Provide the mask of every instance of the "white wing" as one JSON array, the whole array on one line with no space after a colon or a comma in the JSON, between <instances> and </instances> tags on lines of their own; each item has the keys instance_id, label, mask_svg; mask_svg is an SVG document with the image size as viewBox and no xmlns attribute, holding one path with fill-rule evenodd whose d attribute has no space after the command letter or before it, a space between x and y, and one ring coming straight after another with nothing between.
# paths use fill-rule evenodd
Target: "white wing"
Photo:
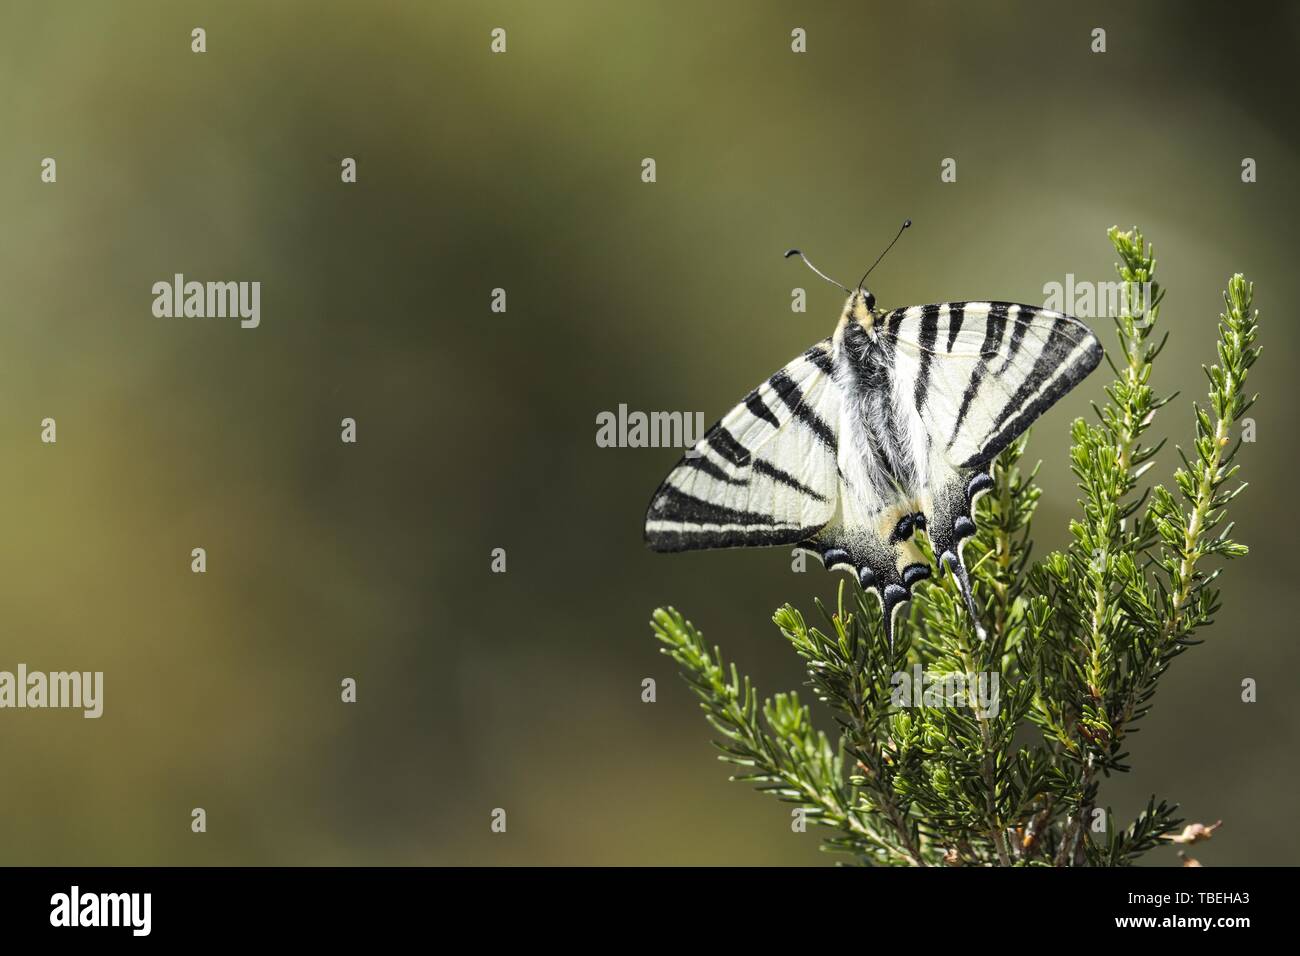
<instances>
[{"instance_id":1,"label":"white wing","mask_svg":"<svg viewBox=\"0 0 1300 956\"><path fill-rule=\"evenodd\" d=\"M669 551L801 543L817 533L835 514L839 493L836 458L841 399L831 373L830 341L817 344L769 378L717 423L671 472L653 496L646 518L645 540L654 551Z\"/></svg>"}]
</instances>

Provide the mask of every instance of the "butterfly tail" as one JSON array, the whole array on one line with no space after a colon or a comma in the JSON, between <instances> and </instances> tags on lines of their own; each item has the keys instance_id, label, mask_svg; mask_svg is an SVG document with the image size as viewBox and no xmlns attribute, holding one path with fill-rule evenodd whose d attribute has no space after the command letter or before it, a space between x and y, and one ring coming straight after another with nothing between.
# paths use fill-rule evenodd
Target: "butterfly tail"
<instances>
[{"instance_id":1,"label":"butterfly tail","mask_svg":"<svg viewBox=\"0 0 1300 956\"><path fill-rule=\"evenodd\" d=\"M974 535L976 528L972 515L976 499L992 487L993 482L986 469L973 469L957 473L936 498L934 515L930 519L927 531L934 551L941 566L946 566L951 573L971 617L974 629L981 640L986 637L972 589L969 573L962 557L962 548L965 540Z\"/></svg>"},{"instance_id":2,"label":"butterfly tail","mask_svg":"<svg viewBox=\"0 0 1300 956\"><path fill-rule=\"evenodd\" d=\"M955 582L969 612L977 636L981 641L987 638L987 633L981 623L979 613L973 595L968 571L960 557L952 552L945 553L942 560L952 574Z\"/></svg>"}]
</instances>

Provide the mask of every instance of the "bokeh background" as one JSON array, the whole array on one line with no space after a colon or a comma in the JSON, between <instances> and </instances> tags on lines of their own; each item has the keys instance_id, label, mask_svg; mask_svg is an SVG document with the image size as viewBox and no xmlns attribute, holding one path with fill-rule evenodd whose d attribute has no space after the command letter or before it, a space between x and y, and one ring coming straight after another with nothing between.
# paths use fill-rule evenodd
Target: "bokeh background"
<instances>
[{"instance_id":1,"label":"bokeh background","mask_svg":"<svg viewBox=\"0 0 1300 956\"><path fill-rule=\"evenodd\" d=\"M1132 750L1135 773L1106 783L1101 797L1127 819L1154 792L1224 830L1195 854L1206 864L1296 864L1297 691L1295 500L1297 131L1292 119L1300 7L1131 4L598 3L6 2L0 34L0 576L0 668L104 670L106 714L96 722L69 711L0 711L0 862L11 864L829 864L815 833L791 834L787 807L728 782L688 691L657 651L646 622L656 604L679 606L769 693L802 685L802 669L769 620L775 606L833 595L836 579L815 567L795 575L785 550L660 556L641 547L643 508L677 451L597 448L594 417L604 409L701 410L709 423L776 367L833 328L841 296L780 253L798 244L828 273L852 282L908 215L917 224L872 277L882 306L976 297L1042 302L1045 282L1113 278L1106 227L1138 223L1157 244L1170 340L1155 385L1182 392L1156 430L1187 444L1226 277L1240 269L1256 281L1266 354L1253 375L1259 440L1241 454L1251 487L1236 507L1237 533L1254 551L1224 575L1224 609L1207 642L1175 663ZM1036 426L1030 454L1044 459L1038 550L1063 546L1077 495L1066 465L1067 425L1106 384L1099 371ZM151 284L179 272L194 279L262 281L262 325L152 317ZM1243 676L1260 681L1259 703L1239 703ZM358 419L357 445L339 442L342 417ZM340 704L339 681L357 678L359 702ZM58 159L58 184L39 182L43 157ZM358 159L359 183L340 183L342 158ZM208 833L190 833L190 808L207 809ZM792 287L808 288L808 313L790 312ZM508 53L489 53L492 28L507 28ZM57 446L38 441L44 417L57 418ZM189 572L194 546L208 549L208 573ZM494 547L507 548L508 573L489 573ZM940 183L942 158L958 159L958 182ZM1239 181L1245 156L1258 160L1258 184ZM496 286L508 289L508 313L488 311ZM658 183L640 182L642 158L657 159ZM658 680L658 703L641 703L642 678ZM206 28L208 53L190 53L193 27ZM505 836L488 829L495 807L509 812ZM807 30L808 53L790 52L792 28ZM1105 55L1089 52L1096 26L1108 30ZM1166 478L1177 461L1171 447L1152 474Z\"/></svg>"}]
</instances>

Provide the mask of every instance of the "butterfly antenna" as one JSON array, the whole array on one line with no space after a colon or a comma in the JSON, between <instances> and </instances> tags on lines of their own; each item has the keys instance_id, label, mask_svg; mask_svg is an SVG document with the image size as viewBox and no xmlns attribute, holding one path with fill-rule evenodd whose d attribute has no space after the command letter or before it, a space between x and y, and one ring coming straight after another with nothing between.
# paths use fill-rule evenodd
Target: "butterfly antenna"
<instances>
[{"instance_id":1,"label":"butterfly antenna","mask_svg":"<svg viewBox=\"0 0 1300 956\"><path fill-rule=\"evenodd\" d=\"M820 277L826 281L838 287L847 293L850 292L846 287L823 273L813 265L801 251L797 249L790 249L784 255L785 259L797 254L809 268Z\"/></svg>"},{"instance_id":2,"label":"butterfly antenna","mask_svg":"<svg viewBox=\"0 0 1300 956\"><path fill-rule=\"evenodd\" d=\"M904 230L911 226L912 222L910 218L905 220L895 237L868 270L864 274L858 285L859 292L861 289L865 280L898 240L901 236Z\"/></svg>"}]
</instances>

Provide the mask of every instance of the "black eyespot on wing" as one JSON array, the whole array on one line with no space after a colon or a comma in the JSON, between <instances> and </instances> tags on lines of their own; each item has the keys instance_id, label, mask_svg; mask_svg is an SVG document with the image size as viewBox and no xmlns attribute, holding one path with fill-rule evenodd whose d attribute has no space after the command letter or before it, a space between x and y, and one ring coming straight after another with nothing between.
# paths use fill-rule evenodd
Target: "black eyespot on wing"
<instances>
[{"instance_id":1,"label":"black eyespot on wing","mask_svg":"<svg viewBox=\"0 0 1300 956\"><path fill-rule=\"evenodd\" d=\"M838 548L826 549L822 554L822 559L825 567L830 568L838 564L851 564L851 558L849 554L846 550Z\"/></svg>"},{"instance_id":2,"label":"black eyespot on wing","mask_svg":"<svg viewBox=\"0 0 1300 956\"><path fill-rule=\"evenodd\" d=\"M911 587L918 581L930 578L932 574L931 568L925 564L917 563L905 567L902 572L902 578L904 586L910 591Z\"/></svg>"}]
</instances>

